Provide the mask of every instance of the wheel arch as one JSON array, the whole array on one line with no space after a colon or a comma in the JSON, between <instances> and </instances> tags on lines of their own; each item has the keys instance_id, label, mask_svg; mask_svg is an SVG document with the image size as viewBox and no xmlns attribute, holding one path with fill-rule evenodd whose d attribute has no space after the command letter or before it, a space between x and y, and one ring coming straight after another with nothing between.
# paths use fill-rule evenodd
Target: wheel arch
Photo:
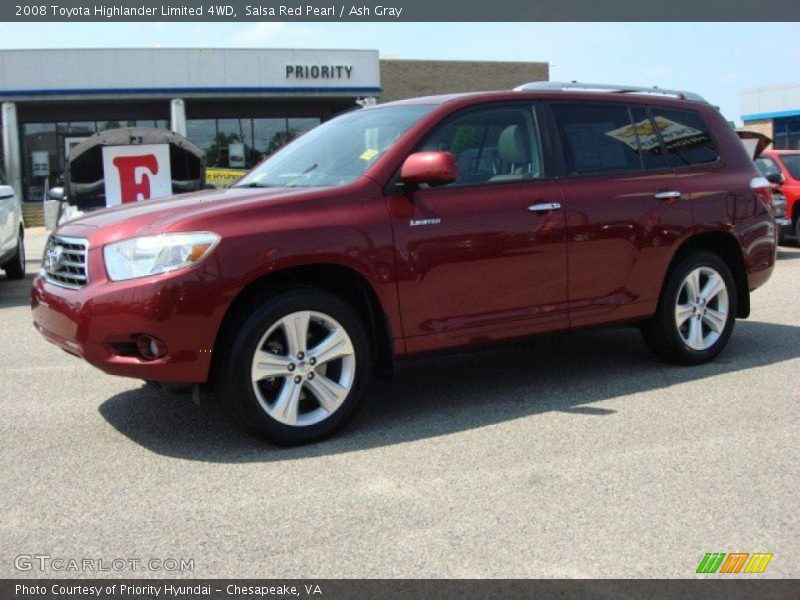
<instances>
[{"instance_id":1,"label":"wheel arch","mask_svg":"<svg viewBox=\"0 0 800 600\"><path fill-rule=\"evenodd\" d=\"M725 261L732 273L736 287L737 310L736 318L747 318L750 313L750 297L748 279L744 259L739 245L734 235L728 232L715 231L699 233L688 238L677 248L670 262L661 292L662 295L669 275L677 263L687 255L699 251L707 251L715 254Z\"/></svg>"},{"instance_id":2,"label":"wheel arch","mask_svg":"<svg viewBox=\"0 0 800 600\"><path fill-rule=\"evenodd\" d=\"M364 276L352 267L331 263L320 263L288 267L262 275L241 289L227 309L221 323L216 337L211 372L212 378L219 365L216 360L222 353L218 350L230 341L228 336L235 330L237 319L276 294L298 288L314 288L326 291L339 297L355 309L359 314L364 315L373 353L373 370L378 377L389 378L393 375L394 361L393 341L388 319L374 288Z\"/></svg>"}]
</instances>

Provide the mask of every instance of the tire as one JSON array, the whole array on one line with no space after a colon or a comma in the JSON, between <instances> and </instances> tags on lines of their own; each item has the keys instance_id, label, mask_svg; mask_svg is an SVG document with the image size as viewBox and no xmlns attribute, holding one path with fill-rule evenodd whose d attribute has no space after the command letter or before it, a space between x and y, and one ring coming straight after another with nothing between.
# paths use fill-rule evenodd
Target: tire
<instances>
[{"instance_id":1,"label":"tire","mask_svg":"<svg viewBox=\"0 0 800 600\"><path fill-rule=\"evenodd\" d=\"M371 369L371 350L365 326L356 312L340 298L315 288L300 288L276 295L234 319L229 331L224 332L215 380L217 397L224 411L241 427L261 438L280 445L295 445L308 443L328 437L345 425L362 401Z\"/></svg>"},{"instance_id":2,"label":"tire","mask_svg":"<svg viewBox=\"0 0 800 600\"><path fill-rule=\"evenodd\" d=\"M737 296L735 283L729 267L718 255L708 252L696 252L681 259L670 272L655 316L642 330L645 341L653 353L666 361L687 365L703 364L713 359L725 348L733 329L735 321ZM716 282L713 288L707 287L712 281ZM679 306L683 307L679 313Z\"/></svg>"},{"instance_id":3,"label":"tire","mask_svg":"<svg viewBox=\"0 0 800 600\"><path fill-rule=\"evenodd\" d=\"M22 230L20 230L17 245L17 249L15 255L6 263L2 266L9 280L19 280L25 278L25 259L24 234Z\"/></svg>"}]
</instances>

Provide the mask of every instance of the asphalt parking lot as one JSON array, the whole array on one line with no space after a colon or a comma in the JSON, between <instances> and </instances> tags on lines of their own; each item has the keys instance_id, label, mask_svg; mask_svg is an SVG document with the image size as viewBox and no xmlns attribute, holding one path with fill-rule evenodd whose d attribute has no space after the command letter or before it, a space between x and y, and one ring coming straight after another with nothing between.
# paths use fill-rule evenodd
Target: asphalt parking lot
<instances>
[{"instance_id":1,"label":"asphalt parking lot","mask_svg":"<svg viewBox=\"0 0 800 600\"><path fill-rule=\"evenodd\" d=\"M706 552L772 552L773 560L762 577L800 577L800 313L800 247L782 247L772 280L754 293L751 319L738 322L728 349L713 364L690 368L663 365L648 354L636 330L624 328L556 336L494 349L403 363L393 382L373 382L366 407L352 426L330 441L294 449L278 449L238 433L213 406L143 387L140 382L108 376L46 343L32 328L28 305L29 282L38 265L45 234L29 232L27 281L0 281L0 442L1 576L97 576L97 572L18 571L14 557L33 554L68 559L193 559L194 571L168 574L195 577L691 577ZM101 576L152 577L168 573L128 569Z\"/></svg>"}]
</instances>

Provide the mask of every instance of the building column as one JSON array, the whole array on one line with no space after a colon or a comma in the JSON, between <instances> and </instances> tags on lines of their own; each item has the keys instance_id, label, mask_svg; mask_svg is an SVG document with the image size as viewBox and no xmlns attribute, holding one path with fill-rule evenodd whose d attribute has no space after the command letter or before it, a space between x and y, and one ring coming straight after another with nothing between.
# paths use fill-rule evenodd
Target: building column
<instances>
[{"instance_id":1,"label":"building column","mask_svg":"<svg viewBox=\"0 0 800 600\"><path fill-rule=\"evenodd\" d=\"M3 125L2 138L4 157L4 170L9 184L14 188L17 198L21 201L23 200L22 189L22 178L20 148L19 130L17 116L16 103L6 102L2 104L2 121Z\"/></svg>"},{"instance_id":2,"label":"building column","mask_svg":"<svg viewBox=\"0 0 800 600\"><path fill-rule=\"evenodd\" d=\"M170 130L180 135L186 137L187 133L186 121L185 104L184 100L179 98L171 99L170 114Z\"/></svg>"}]
</instances>

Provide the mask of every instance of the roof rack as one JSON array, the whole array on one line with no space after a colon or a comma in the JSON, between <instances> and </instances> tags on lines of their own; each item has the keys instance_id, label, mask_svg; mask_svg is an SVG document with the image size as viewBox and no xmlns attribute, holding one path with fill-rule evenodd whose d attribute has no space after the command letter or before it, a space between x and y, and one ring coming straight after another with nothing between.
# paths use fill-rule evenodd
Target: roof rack
<instances>
[{"instance_id":1,"label":"roof rack","mask_svg":"<svg viewBox=\"0 0 800 600\"><path fill-rule=\"evenodd\" d=\"M513 91L575 91L593 93L609 93L655 95L672 97L697 102L708 103L703 97L696 93L685 91L662 89L655 86L651 87L626 86L602 84L580 83L576 81L568 82L540 81L523 84L513 88Z\"/></svg>"}]
</instances>

